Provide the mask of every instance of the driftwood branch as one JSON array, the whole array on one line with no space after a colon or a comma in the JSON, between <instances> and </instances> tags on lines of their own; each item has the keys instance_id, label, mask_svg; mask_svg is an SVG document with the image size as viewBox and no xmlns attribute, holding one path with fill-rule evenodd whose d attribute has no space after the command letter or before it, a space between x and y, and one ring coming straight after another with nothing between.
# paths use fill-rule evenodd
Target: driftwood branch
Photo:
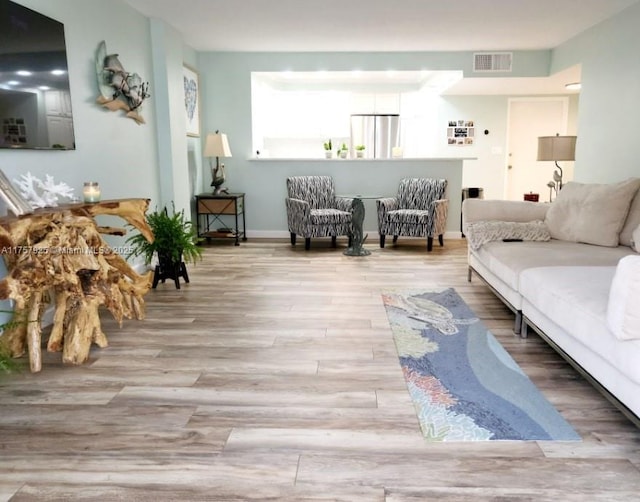
<instances>
[{"instance_id":1,"label":"driftwood branch","mask_svg":"<svg viewBox=\"0 0 640 502\"><path fill-rule=\"evenodd\" d=\"M97 226L94 217L100 215L118 215L139 230L147 239L152 240L153 236L144 216L150 202L146 199L125 199L94 204L78 204L39 210L25 216L0 218L0 251L7 265L8 275L0 281L0 299L14 299L16 315L26 317L26 322L19 322L7 329L0 340L15 358L28 352L32 372L40 371L42 363L41 350L41 316L49 294L55 300L55 310L53 324L47 347L52 352L62 351L63 363L80 364L87 361L92 343L105 348L109 343L101 327L99 312L101 306L106 307L120 324L123 318L143 319L144 315L144 295L149 290L153 274L138 275L126 261L103 240L102 234L122 235L121 229Z\"/></svg>"}]
</instances>

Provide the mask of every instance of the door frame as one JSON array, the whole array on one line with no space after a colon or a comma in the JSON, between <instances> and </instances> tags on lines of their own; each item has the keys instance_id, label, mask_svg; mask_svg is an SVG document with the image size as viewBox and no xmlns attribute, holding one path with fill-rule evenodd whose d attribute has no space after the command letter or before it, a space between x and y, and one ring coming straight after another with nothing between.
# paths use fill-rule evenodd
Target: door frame
<instances>
[{"instance_id":1,"label":"door frame","mask_svg":"<svg viewBox=\"0 0 640 502\"><path fill-rule=\"evenodd\" d=\"M550 96L516 97L508 97L507 116L506 141L507 151L505 156L505 160L503 182L503 199L506 200L509 194L509 171L512 133L511 127L512 103L517 102L532 102L557 101L562 104L562 125L557 133L563 135L567 134L569 123L569 115L570 101L568 96L548 95Z\"/></svg>"}]
</instances>

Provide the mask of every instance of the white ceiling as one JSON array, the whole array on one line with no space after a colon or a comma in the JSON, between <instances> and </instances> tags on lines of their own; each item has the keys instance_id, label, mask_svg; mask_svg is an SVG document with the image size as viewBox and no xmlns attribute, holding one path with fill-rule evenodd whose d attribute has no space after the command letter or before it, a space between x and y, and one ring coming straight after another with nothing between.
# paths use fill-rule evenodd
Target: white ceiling
<instances>
[{"instance_id":1,"label":"white ceiling","mask_svg":"<svg viewBox=\"0 0 640 502\"><path fill-rule=\"evenodd\" d=\"M369 51L468 51L531 50L552 48L640 0L124 0L148 17L161 19L181 33L186 44L199 51L263 51L268 52L291 51ZM475 93L474 89L483 88L496 93L495 81L513 81L505 86L518 89L543 85L542 79L484 79L466 79L459 84L461 93ZM505 87L500 93L509 92Z\"/></svg>"}]
</instances>

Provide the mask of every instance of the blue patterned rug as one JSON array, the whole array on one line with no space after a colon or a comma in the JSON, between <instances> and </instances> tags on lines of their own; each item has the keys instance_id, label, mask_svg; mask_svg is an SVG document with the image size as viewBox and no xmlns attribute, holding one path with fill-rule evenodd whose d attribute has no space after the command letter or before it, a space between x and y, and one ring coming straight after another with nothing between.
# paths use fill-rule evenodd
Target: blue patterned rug
<instances>
[{"instance_id":1,"label":"blue patterned rug","mask_svg":"<svg viewBox=\"0 0 640 502\"><path fill-rule=\"evenodd\" d=\"M437 292L389 292L382 295L409 392L413 400L424 436L428 441L538 440L580 440L581 438L539 391L453 288Z\"/></svg>"}]
</instances>

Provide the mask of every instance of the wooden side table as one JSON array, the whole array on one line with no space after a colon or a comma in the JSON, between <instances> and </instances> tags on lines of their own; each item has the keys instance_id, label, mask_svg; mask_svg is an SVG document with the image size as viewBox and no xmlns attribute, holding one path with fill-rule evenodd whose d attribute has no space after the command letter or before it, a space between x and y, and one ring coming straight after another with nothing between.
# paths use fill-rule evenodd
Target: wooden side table
<instances>
[{"instance_id":1,"label":"wooden side table","mask_svg":"<svg viewBox=\"0 0 640 502\"><path fill-rule=\"evenodd\" d=\"M208 242L213 238L222 239L235 239L235 245L240 246L240 239L247 241L246 232L245 193L226 193L216 194L204 193L196 196L197 226L197 233L199 237L206 238ZM233 216L235 224L234 228L228 228L223 219L224 216ZM242 223L242 231L239 227L240 219Z\"/></svg>"}]
</instances>

